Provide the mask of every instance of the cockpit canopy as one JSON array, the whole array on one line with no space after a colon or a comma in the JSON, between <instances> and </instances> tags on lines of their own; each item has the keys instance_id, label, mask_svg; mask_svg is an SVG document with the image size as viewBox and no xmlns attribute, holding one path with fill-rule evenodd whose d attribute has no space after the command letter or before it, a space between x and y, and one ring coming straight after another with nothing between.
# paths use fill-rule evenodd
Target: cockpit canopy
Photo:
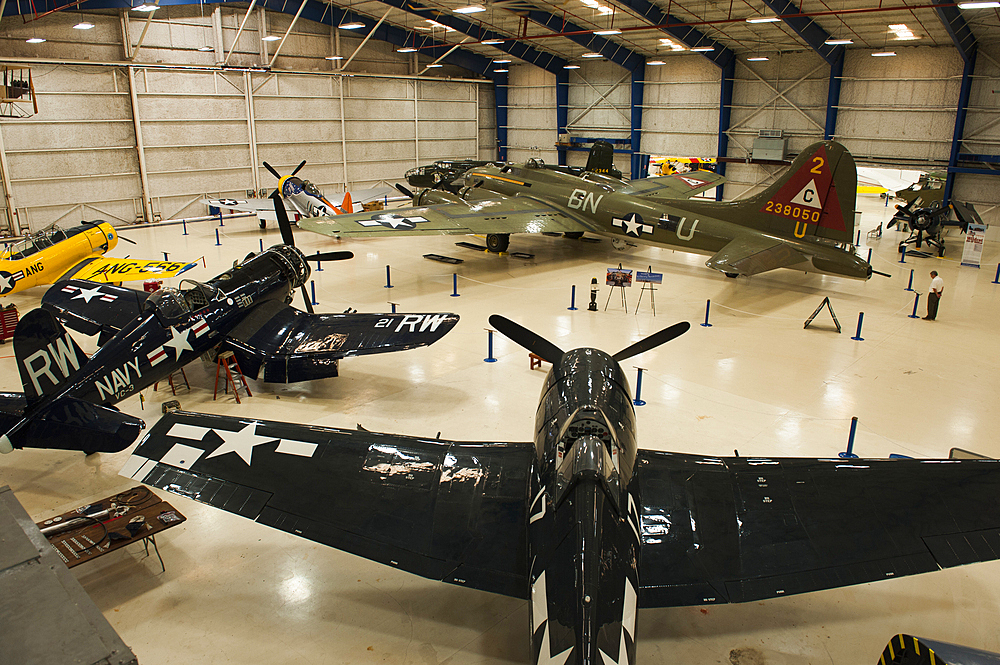
<instances>
[{"instance_id":1,"label":"cockpit canopy","mask_svg":"<svg viewBox=\"0 0 1000 665\"><path fill-rule=\"evenodd\" d=\"M72 228L67 231L53 224L35 233L12 245L0 255L4 258L12 260L22 259L37 253L86 229L84 225Z\"/></svg>"},{"instance_id":2,"label":"cockpit canopy","mask_svg":"<svg viewBox=\"0 0 1000 665\"><path fill-rule=\"evenodd\" d=\"M168 325L185 317L193 311L197 311L214 300L218 292L216 287L191 280L182 280L179 288L163 287L149 295L144 305L144 310L155 312L159 319Z\"/></svg>"},{"instance_id":3,"label":"cockpit canopy","mask_svg":"<svg viewBox=\"0 0 1000 665\"><path fill-rule=\"evenodd\" d=\"M291 197L301 193L304 191L308 194L317 198L322 196L320 191L312 182L296 177L288 177L285 181L282 187L282 194L286 197Z\"/></svg>"}]
</instances>

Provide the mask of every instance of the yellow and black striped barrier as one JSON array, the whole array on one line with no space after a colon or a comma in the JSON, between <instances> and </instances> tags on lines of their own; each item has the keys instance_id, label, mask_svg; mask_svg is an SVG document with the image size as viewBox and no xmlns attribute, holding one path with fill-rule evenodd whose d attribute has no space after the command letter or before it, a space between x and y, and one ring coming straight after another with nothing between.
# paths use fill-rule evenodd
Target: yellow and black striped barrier
<instances>
[{"instance_id":1,"label":"yellow and black striped barrier","mask_svg":"<svg viewBox=\"0 0 1000 665\"><path fill-rule=\"evenodd\" d=\"M947 665L944 661L937 657L934 651L925 645L921 644L918 638L902 634L898 634L891 639L881 655L879 665Z\"/></svg>"}]
</instances>

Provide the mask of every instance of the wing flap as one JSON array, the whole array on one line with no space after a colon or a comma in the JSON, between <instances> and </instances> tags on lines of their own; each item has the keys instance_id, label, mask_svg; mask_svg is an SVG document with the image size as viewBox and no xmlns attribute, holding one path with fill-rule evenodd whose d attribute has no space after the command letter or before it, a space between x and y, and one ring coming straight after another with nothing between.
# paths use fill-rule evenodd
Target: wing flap
<instances>
[{"instance_id":1,"label":"wing flap","mask_svg":"<svg viewBox=\"0 0 1000 665\"><path fill-rule=\"evenodd\" d=\"M336 376L337 370L336 360L346 357L404 350L432 344L442 337L456 325L459 319L458 315L446 313L421 314L308 314L277 301L264 301L228 334L226 345L233 350L244 373L271 382L294 382Z\"/></svg>"},{"instance_id":2,"label":"wing flap","mask_svg":"<svg viewBox=\"0 0 1000 665\"><path fill-rule=\"evenodd\" d=\"M1000 487L1000 462L993 460L843 460L708 458L641 451L638 472L642 495L642 568L640 603L645 607L725 602L743 602L905 576L975 562L1000 559L1000 509L994 499Z\"/></svg>"},{"instance_id":3,"label":"wing flap","mask_svg":"<svg viewBox=\"0 0 1000 665\"><path fill-rule=\"evenodd\" d=\"M529 461L534 451L532 443L477 444L417 438L175 411L164 415L142 440L120 473L144 483L209 504L280 530L427 577L521 598L528 597L525 496Z\"/></svg>"},{"instance_id":4,"label":"wing flap","mask_svg":"<svg viewBox=\"0 0 1000 665\"><path fill-rule=\"evenodd\" d=\"M726 273L733 273L743 276L755 275L779 268L789 267L806 261L805 257L793 247L779 239L761 235L742 234L733 239L706 262L706 267Z\"/></svg>"},{"instance_id":5,"label":"wing flap","mask_svg":"<svg viewBox=\"0 0 1000 665\"><path fill-rule=\"evenodd\" d=\"M591 230L588 226L559 208L540 200L518 196L396 209L388 211L368 212L302 219L298 224L300 228L330 236L359 237L382 237L394 235L433 235L564 232L575 232Z\"/></svg>"}]
</instances>

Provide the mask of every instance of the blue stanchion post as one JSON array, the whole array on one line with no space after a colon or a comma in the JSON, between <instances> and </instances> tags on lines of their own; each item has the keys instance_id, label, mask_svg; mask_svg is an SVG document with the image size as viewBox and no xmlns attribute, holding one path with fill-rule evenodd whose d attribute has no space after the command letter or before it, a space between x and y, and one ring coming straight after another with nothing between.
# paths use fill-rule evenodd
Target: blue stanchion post
<instances>
[{"instance_id":1,"label":"blue stanchion post","mask_svg":"<svg viewBox=\"0 0 1000 665\"><path fill-rule=\"evenodd\" d=\"M704 323L700 324L703 327L712 327L712 324L709 323L710 305L710 299L706 301L706 306L705 319Z\"/></svg>"},{"instance_id":2,"label":"blue stanchion post","mask_svg":"<svg viewBox=\"0 0 1000 665\"><path fill-rule=\"evenodd\" d=\"M632 403L636 406L643 406L647 403L640 397L641 393L642 379L643 368L637 367L638 372L636 389L634 402Z\"/></svg>"},{"instance_id":3,"label":"blue stanchion post","mask_svg":"<svg viewBox=\"0 0 1000 665\"><path fill-rule=\"evenodd\" d=\"M186 220L182 220L183 235L188 235L188 233L186 229Z\"/></svg>"},{"instance_id":4,"label":"blue stanchion post","mask_svg":"<svg viewBox=\"0 0 1000 665\"><path fill-rule=\"evenodd\" d=\"M451 295L451 297L459 297L460 295L457 290L457 273L453 273L453 293L449 295Z\"/></svg>"},{"instance_id":5,"label":"blue stanchion post","mask_svg":"<svg viewBox=\"0 0 1000 665\"><path fill-rule=\"evenodd\" d=\"M317 261L317 271L323 271L321 261Z\"/></svg>"},{"instance_id":6,"label":"blue stanchion post","mask_svg":"<svg viewBox=\"0 0 1000 665\"><path fill-rule=\"evenodd\" d=\"M217 242L216 241L216 246L221 246L221 242L218 229L215 230L215 231Z\"/></svg>"},{"instance_id":7,"label":"blue stanchion post","mask_svg":"<svg viewBox=\"0 0 1000 665\"><path fill-rule=\"evenodd\" d=\"M219 227L224 226L223 219L223 215L220 208L219 217Z\"/></svg>"},{"instance_id":8,"label":"blue stanchion post","mask_svg":"<svg viewBox=\"0 0 1000 665\"><path fill-rule=\"evenodd\" d=\"M862 326L864 314L863 312L860 312L859 315L857 328L856 335L851 338L852 340L859 341L864 341L864 338L861 337Z\"/></svg>"},{"instance_id":9,"label":"blue stanchion post","mask_svg":"<svg viewBox=\"0 0 1000 665\"><path fill-rule=\"evenodd\" d=\"M579 309L575 307L575 285L572 285L571 290L571 305L566 309L573 311Z\"/></svg>"},{"instance_id":10,"label":"blue stanchion post","mask_svg":"<svg viewBox=\"0 0 1000 665\"><path fill-rule=\"evenodd\" d=\"M391 313L395 314L397 305L396 303L390 303L391 307Z\"/></svg>"},{"instance_id":11,"label":"blue stanchion post","mask_svg":"<svg viewBox=\"0 0 1000 665\"><path fill-rule=\"evenodd\" d=\"M916 293L914 301L913 308L911 315L908 315L908 318L919 318L917 311L919 301L920 297L920 293Z\"/></svg>"},{"instance_id":12,"label":"blue stanchion post","mask_svg":"<svg viewBox=\"0 0 1000 665\"><path fill-rule=\"evenodd\" d=\"M857 237L855 245L858 246L860 245L861 232L860 229L857 232Z\"/></svg>"},{"instance_id":13,"label":"blue stanchion post","mask_svg":"<svg viewBox=\"0 0 1000 665\"><path fill-rule=\"evenodd\" d=\"M855 415L852 419L848 442L846 451L839 453L839 457L846 459L858 459L857 455L853 453L853 447L858 419Z\"/></svg>"},{"instance_id":14,"label":"blue stanchion post","mask_svg":"<svg viewBox=\"0 0 1000 665\"><path fill-rule=\"evenodd\" d=\"M164 258L164 262L168 262L169 261L169 257L168 252L163 252Z\"/></svg>"},{"instance_id":15,"label":"blue stanchion post","mask_svg":"<svg viewBox=\"0 0 1000 665\"><path fill-rule=\"evenodd\" d=\"M905 289L907 291L914 291L914 288L913 290L912 285L914 274L914 269L911 269L908 285Z\"/></svg>"},{"instance_id":16,"label":"blue stanchion post","mask_svg":"<svg viewBox=\"0 0 1000 665\"><path fill-rule=\"evenodd\" d=\"M484 359L484 362L492 363L498 361L493 355L493 330L487 328L488 336L488 357Z\"/></svg>"},{"instance_id":17,"label":"blue stanchion post","mask_svg":"<svg viewBox=\"0 0 1000 665\"><path fill-rule=\"evenodd\" d=\"M992 283L996 284L1000 284L1000 264L998 264L998 265L995 277Z\"/></svg>"},{"instance_id":18,"label":"blue stanchion post","mask_svg":"<svg viewBox=\"0 0 1000 665\"><path fill-rule=\"evenodd\" d=\"M316 298L316 291L315 282L312 280L310 280L311 293L312 303L314 306L319 304Z\"/></svg>"},{"instance_id":19,"label":"blue stanchion post","mask_svg":"<svg viewBox=\"0 0 1000 665\"><path fill-rule=\"evenodd\" d=\"M393 288L393 285L391 284L390 273L390 266L386 264L386 284L384 288Z\"/></svg>"},{"instance_id":20,"label":"blue stanchion post","mask_svg":"<svg viewBox=\"0 0 1000 665\"><path fill-rule=\"evenodd\" d=\"M906 251L906 247L907 246L903 245L900 252L901 256L899 262L901 263L905 263Z\"/></svg>"},{"instance_id":21,"label":"blue stanchion post","mask_svg":"<svg viewBox=\"0 0 1000 665\"><path fill-rule=\"evenodd\" d=\"M867 262L870 264L871 263L873 248L870 247L868 250Z\"/></svg>"},{"instance_id":22,"label":"blue stanchion post","mask_svg":"<svg viewBox=\"0 0 1000 665\"><path fill-rule=\"evenodd\" d=\"M261 239L259 239L260 252L263 253L264 250L263 245L263 240Z\"/></svg>"}]
</instances>

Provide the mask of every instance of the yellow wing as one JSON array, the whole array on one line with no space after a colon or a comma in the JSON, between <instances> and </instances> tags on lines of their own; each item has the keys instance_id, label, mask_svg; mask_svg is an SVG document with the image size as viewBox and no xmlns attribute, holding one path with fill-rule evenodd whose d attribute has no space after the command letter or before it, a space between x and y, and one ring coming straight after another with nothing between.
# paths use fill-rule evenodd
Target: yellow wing
<instances>
[{"instance_id":1,"label":"yellow wing","mask_svg":"<svg viewBox=\"0 0 1000 665\"><path fill-rule=\"evenodd\" d=\"M65 279L72 278L89 280L99 282L116 282L154 278L164 278L176 276L196 266L196 262L190 263L167 261L120 259L105 257L97 257L77 265L60 278Z\"/></svg>"}]
</instances>

